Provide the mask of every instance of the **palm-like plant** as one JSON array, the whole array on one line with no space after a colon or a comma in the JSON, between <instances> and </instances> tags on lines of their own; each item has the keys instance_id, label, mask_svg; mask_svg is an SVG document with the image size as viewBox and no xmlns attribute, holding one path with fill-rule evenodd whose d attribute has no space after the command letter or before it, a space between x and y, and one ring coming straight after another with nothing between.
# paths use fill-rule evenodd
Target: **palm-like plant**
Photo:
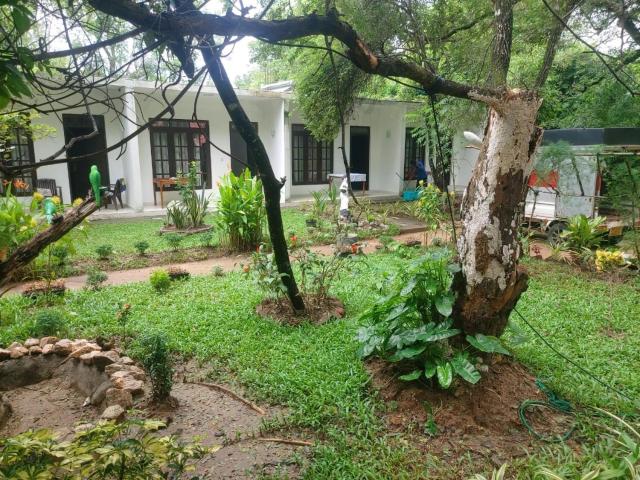
<instances>
[{"instance_id":1,"label":"palm-like plant","mask_svg":"<svg viewBox=\"0 0 640 480\"><path fill-rule=\"evenodd\" d=\"M566 230L561 233L561 237L568 248L577 251L581 251L585 249L595 249L602 243L606 231L601 228L605 220L602 216L591 219L582 214L570 218Z\"/></svg>"}]
</instances>

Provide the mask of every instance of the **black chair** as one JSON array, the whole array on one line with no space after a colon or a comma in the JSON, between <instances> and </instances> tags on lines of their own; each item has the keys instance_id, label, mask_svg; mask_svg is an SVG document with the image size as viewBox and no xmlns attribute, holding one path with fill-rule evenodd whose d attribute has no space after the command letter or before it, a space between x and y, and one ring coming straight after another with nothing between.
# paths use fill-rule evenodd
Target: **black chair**
<instances>
[{"instance_id":1,"label":"black chair","mask_svg":"<svg viewBox=\"0 0 640 480\"><path fill-rule=\"evenodd\" d=\"M111 184L107 189L108 197L113 204L117 211L118 207L118 201L120 204L120 208L124 208L122 197L122 192L126 191L126 185L124 177L116 180L115 184Z\"/></svg>"}]
</instances>

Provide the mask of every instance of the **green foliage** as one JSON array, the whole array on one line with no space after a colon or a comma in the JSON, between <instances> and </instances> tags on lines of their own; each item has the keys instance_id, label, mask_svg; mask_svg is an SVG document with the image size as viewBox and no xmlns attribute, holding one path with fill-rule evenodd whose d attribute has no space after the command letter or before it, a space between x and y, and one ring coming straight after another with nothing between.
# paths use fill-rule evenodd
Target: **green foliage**
<instances>
[{"instance_id":1,"label":"green foliage","mask_svg":"<svg viewBox=\"0 0 640 480\"><path fill-rule=\"evenodd\" d=\"M467 352L454 350L447 340L461 333L458 329L453 328L451 316L454 300L451 284L456 266L449 263L450 255L448 251L440 250L428 254L412 262L408 269L397 273L383 288L387 294L362 315L361 319L371 324L358 330L358 339L361 344L359 352L361 357L376 355L391 362L402 362L410 372L399 377L407 381L423 378L430 379L435 377L442 388L450 388L455 374L472 384L480 380L480 374L472 363Z\"/></svg>"},{"instance_id":2,"label":"green foliage","mask_svg":"<svg viewBox=\"0 0 640 480\"><path fill-rule=\"evenodd\" d=\"M171 284L171 279L168 272L164 269L157 269L152 272L150 276L150 282L152 286L156 291L161 292L165 292L170 288Z\"/></svg>"},{"instance_id":3,"label":"green foliage","mask_svg":"<svg viewBox=\"0 0 640 480\"><path fill-rule=\"evenodd\" d=\"M35 233L37 226L36 218L33 216L31 211L22 204L11 192L11 187L9 187L3 196L0 196L0 262L16 247L28 239Z\"/></svg>"},{"instance_id":4,"label":"green foliage","mask_svg":"<svg viewBox=\"0 0 640 480\"><path fill-rule=\"evenodd\" d=\"M199 239L200 245L205 248L212 248L214 245L214 236L213 232L205 232L201 234L200 233Z\"/></svg>"},{"instance_id":5,"label":"green foliage","mask_svg":"<svg viewBox=\"0 0 640 480\"><path fill-rule=\"evenodd\" d=\"M113 246L110 244L102 244L95 248L95 252L97 255L99 260L107 260L113 255L114 251Z\"/></svg>"},{"instance_id":6,"label":"green foliage","mask_svg":"<svg viewBox=\"0 0 640 480\"><path fill-rule=\"evenodd\" d=\"M579 252L583 251L584 249L591 250L596 248L602 243L605 232L601 227L605 221L604 217L597 217L590 219L581 214L570 218L565 231L560 234L566 247Z\"/></svg>"},{"instance_id":7,"label":"green foliage","mask_svg":"<svg viewBox=\"0 0 640 480\"><path fill-rule=\"evenodd\" d=\"M263 228L265 220L264 197L261 180L251 176L249 169L237 176L232 172L223 177L219 185L219 197L217 209L216 222L223 238L229 247L237 250L244 251L256 248L262 240Z\"/></svg>"},{"instance_id":8,"label":"green foliage","mask_svg":"<svg viewBox=\"0 0 640 480\"><path fill-rule=\"evenodd\" d=\"M108 276L105 272L101 270L96 268L92 268L87 272L86 286L91 289L95 290L99 289L108 278Z\"/></svg>"},{"instance_id":9,"label":"green foliage","mask_svg":"<svg viewBox=\"0 0 640 480\"><path fill-rule=\"evenodd\" d=\"M149 248L150 246L148 242L146 241L139 241L134 244L134 246L139 255L144 256Z\"/></svg>"},{"instance_id":10,"label":"green foliage","mask_svg":"<svg viewBox=\"0 0 640 480\"><path fill-rule=\"evenodd\" d=\"M207 213L209 201L209 196L205 194L205 190L203 187L200 195L196 192L197 186L198 167L196 162L190 162L189 170L186 174L180 173L178 185L181 199L178 201L172 201L167 207L167 215L166 224L175 226L179 230L201 227L204 223L204 219Z\"/></svg>"},{"instance_id":11,"label":"green foliage","mask_svg":"<svg viewBox=\"0 0 640 480\"><path fill-rule=\"evenodd\" d=\"M258 247L256 251L252 253L250 264L242 266L243 272L247 277L251 278L261 291L269 296L276 297L286 295L286 288L282 280L284 274L279 274L273 253L267 253L264 243Z\"/></svg>"},{"instance_id":12,"label":"green foliage","mask_svg":"<svg viewBox=\"0 0 640 480\"><path fill-rule=\"evenodd\" d=\"M433 184L420 185L418 200L414 205L414 214L419 218L425 222L428 231L435 231L439 229L441 224L446 220L445 206L446 204L446 192L441 191Z\"/></svg>"},{"instance_id":13,"label":"green foliage","mask_svg":"<svg viewBox=\"0 0 640 480\"><path fill-rule=\"evenodd\" d=\"M48 336L60 336L66 332L67 328L67 323L64 315L57 310L48 309L39 311L36 316L33 325L30 330L30 336L38 338Z\"/></svg>"},{"instance_id":14,"label":"green foliage","mask_svg":"<svg viewBox=\"0 0 640 480\"><path fill-rule=\"evenodd\" d=\"M184 238L181 234L175 233L168 233L163 235L164 240L171 250L175 252L179 250Z\"/></svg>"},{"instance_id":15,"label":"green foliage","mask_svg":"<svg viewBox=\"0 0 640 480\"><path fill-rule=\"evenodd\" d=\"M104 422L76 433L72 441L63 441L47 430L29 431L15 437L0 439L0 477L8 479L80 479L93 478L102 480L186 478L185 474L193 469L192 460L201 458L205 453L215 451L216 447L207 449L197 444L185 444L170 436L160 437L154 432L166 426L162 422L150 420L129 420L122 423Z\"/></svg>"},{"instance_id":16,"label":"green foliage","mask_svg":"<svg viewBox=\"0 0 640 480\"><path fill-rule=\"evenodd\" d=\"M312 215L319 223L322 219L327 209L328 205L328 197L326 192L322 190L312 192L313 199L312 210Z\"/></svg>"},{"instance_id":17,"label":"green foliage","mask_svg":"<svg viewBox=\"0 0 640 480\"><path fill-rule=\"evenodd\" d=\"M308 247L304 247L296 252L295 259L300 271L299 286L304 295L314 295L320 299L324 299L328 297L329 291L333 286L340 276L351 270L353 263L352 257L337 254L331 255L321 255L312 251Z\"/></svg>"},{"instance_id":18,"label":"green foliage","mask_svg":"<svg viewBox=\"0 0 640 480\"><path fill-rule=\"evenodd\" d=\"M171 357L166 337L160 333L153 333L145 335L132 347L133 355L140 360L152 383L152 396L155 401L164 401L168 399L170 395L173 382L173 370Z\"/></svg>"}]
</instances>

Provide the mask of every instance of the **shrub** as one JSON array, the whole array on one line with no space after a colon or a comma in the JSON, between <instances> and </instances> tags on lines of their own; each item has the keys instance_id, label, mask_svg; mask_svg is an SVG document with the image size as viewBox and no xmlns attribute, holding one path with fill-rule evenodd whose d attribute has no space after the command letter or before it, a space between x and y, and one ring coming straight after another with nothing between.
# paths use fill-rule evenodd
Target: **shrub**
<instances>
[{"instance_id":1,"label":"shrub","mask_svg":"<svg viewBox=\"0 0 640 480\"><path fill-rule=\"evenodd\" d=\"M54 310L43 310L37 313L30 335L37 338L48 336L61 336L66 330L66 320L61 312Z\"/></svg>"},{"instance_id":2,"label":"shrub","mask_svg":"<svg viewBox=\"0 0 640 480\"><path fill-rule=\"evenodd\" d=\"M163 269L157 269L151 273L150 278L150 282L153 288L157 291L161 292L165 291L169 289L171 283L171 279L168 272Z\"/></svg>"},{"instance_id":3,"label":"shrub","mask_svg":"<svg viewBox=\"0 0 640 480\"><path fill-rule=\"evenodd\" d=\"M282 277L278 270L275 262L273 253L266 253L265 245L260 245L257 250L252 254L250 264L242 266L244 274L252 278L254 282L263 292L269 296L277 297L286 294L286 289L282 281Z\"/></svg>"},{"instance_id":4,"label":"shrub","mask_svg":"<svg viewBox=\"0 0 640 480\"><path fill-rule=\"evenodd\" d=\"M578 215L570 218L565 231L560 234L566 247L576 251L587 249L591 250L598 247L602 242L606 232L600 229L605 220L603 217L597 217L590 219L583 215Z\"/></svg>"},{"instance_id":5,"label":"shrub","mask_svg":"<svg viewBox=\"0 0 640 480\"><path fill-rule=\"evenodd\" d=\"M300 287L304 295L315 294L319 299L323 299L327 298L329 290L334 283L340 272L348 265L349 257L341 255L336 255L330 256L320 255L306 248L300 250L296 257L300 270Z\"/></svg>"},{"instance_id":6,"label":"shrub","mask_svg":"<svg viewBox=\"0 0 640 480\"><path fill-rule=\"evenodd\" d=\"M212 270L212 274L217 277L221 277L225 274L224 270L221 266L217 265L218 266L214 266Z\"/></svg>"},{"instance_id":7,"label":"shrub","mask_svg":"<svg viewBox=\"0 0 640 480\"><path fill-rule=\"evenodd\" d=\"M66 264L70 253L69 247L65 245L53 245L51 248L51 254L56 260L57 264L61 266Z\"/></svg>"},{"instance_id":8,"label":"shrub","mask_svg":"<svg viewBox=\"0 0 640 480\"><path fill-rule=\"evenodd\" d=\"M166 339L163 334L157 333L151 333L142 337L133 348L134 355L139 359L148 374L152 384L152 396L155 401L162 401L168 399L171 391L172 385L173 369L169 350Z\"/></svg>"},{"instance_id":9,"label":"shrub","mask_svg":"<svg viewBox=\"0 0 640 480\"><path fill-rule=\"evenodd\" d=\"M173 233L168 233L170 234L165 234L163 238L170 248L174 251L178 251L183 240L183 236L179 234Z\"/></svg>"},{"instance_id":10,"label":"shrub","mask_svg":"<svg viewBox=\"0 0 640 480\"><path fill-rule=\"evenodd\" d=\"M231 172L223 177L219 185L219 198L217 208L216 223L224 240L231 248L244 251L256 248L261 243L265 218L264 199L261 180L252 177L249 170L245 169L238 177Z\"/></svg>"},{"instance_id":11,"label":"shrub","mask_svg":"<svg viewBox=\"0 0 640 480\"><path fill-rule=\"evenodd\" d=\"M199 197L196 191L197 183L197 172L198 168L196 162L192 161L189 167L188 175L181 177L187 180L183 183L179 183L181 202L184 208L188 221L190 227L198 227L203 225L209 202L209 196L205 194L204 187Z\"/></svg>"},{"instance_id":12,"label":"shrub","mask_svg":"<svg viewBox=\"0 0 640 480\"><path fill-rule=\"evenodd\" d=\"M214 452L216 448L206 449L196 443L188 444L180 442L174 437L160 437L154 433L165 426L162 422L151 420L128 420L122 423L104 422L76 434L72 441L64 441L53 433L47 430L30 431L14 437L0 439L0 478L26 479L81 478L109 479L114 478L169 478L176 479L185 478L184 474L188 469L188 464L191 460L200 458L207 452Z\"/></svg>"},{"instance_id":13,"label":"shrub","mask_svg":"<svg viewBox=\"0 0 640 480\"><path fill-rule=\"evenodd\" d=\"M595 265L597 271L605 271L614 269L623 266L625 262L621 251L618 250L614 251L601 250L597 250L595 256Z\"/></svg>"},{"instance_id":14,"label":"shrub","mask_svg":"<svg viewBox=\"0 0 640 480\"><path fill-rule=\"evenodd\" d=\"M391 362L398 362L405 373L398 378L406 381L435 378L442 388L449 388L456 375L471 383L479 382L480 374L473 362L474 358L468 350L457 349L447 340L460 334L460 330L452 328L453 321L451 317L455 296L451 288L454 274L460 267L449 263L450 253L444 249L430 252L393 276L383 288L386 294L361 316L361 320L369 321L370 325L359 329L357 337L361 344L359 353L362 358L374 355ZM474 349L484 352L509 353L496 338L478 334L474 336L467 335L466 339Z\"/></svg>"},{"instance_id":15,"label":"shrub","mask_svg":"<svg viewBox=\"0 0 640 480\"><path fill-rule=\"evenodd\" d=\"M143 256L150 247L149 243L146 241L139 241L134 244L134 246L139 255Z\"/></svg>"},{"instance_id":16,"label":"shrub","mask_svg":"<svg viewBox=\"0 0 640 480\"><path fill-rule=\"evenodd\" d=\"M108 278L108 276L105 272L101 270L96 268L92 268L87 274L86 285L89 288L93 290L98 290L102 285Z\"/></svg>"},{"instance_id":17,"label":"shrub","mask_svg":"<svg viewBox=\"0 0 640 480\"><path fill-rule=\"evenodd\" d=\"M329 202L327 194L325 191L315 191L311 193L313 197L312 211L312 215L316 220L320 221L324 215L327 209Z\"/></svg>"},{"instance_id":18,"label":"shrub","mask_svg":"<svg viewBox=\"0 0 640 480\"><path fill-rule=\"evenodd\" d=\"M172 225L178 230L185 230L190 226L189 221L188 214L184 205L180 202L175 200L170 202L167 206L166 213L166 225Z\"/></svg>"},{"instance_id":19,"label":"shrub","mask_svg":"<svg viewBox=\"0 0 640 480\"><path fill-rule=\"evenodd\" d=\"M107 260L113 255L114 249L113 251L113 246L109 244L105 244L98 246L95 250L99 260Z\"/></svg>"}]
</instances>

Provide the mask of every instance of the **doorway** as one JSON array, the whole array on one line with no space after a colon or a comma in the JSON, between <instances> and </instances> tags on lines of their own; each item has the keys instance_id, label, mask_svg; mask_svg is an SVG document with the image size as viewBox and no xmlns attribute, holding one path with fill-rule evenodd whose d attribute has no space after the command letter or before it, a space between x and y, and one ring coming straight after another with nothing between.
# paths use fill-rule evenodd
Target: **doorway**
<instances>
[{"instance_id":1,"label":"doorway","mask_svg":"<svg viewBox=\"0 0 640 480\"><path fill-rule=\"evenodd\" d=\"M367 190L370 183L370 170L369 166L370 148L370 127L356 126L350 126L350 168L352 173L363 173L367 175L367 182L353 182L352 185L353 190Z\"/></svg>"},{"instance_id":2,"label":"doorway","mask_svg":"<svg viewBox=\"0 0 640 480\"><path fill-rule=\"evenodd\" d=\"M105 121L103 115L93 115L98 129L98 135L91 138L77 141L67 151L67 158L78 156L89 155L86 158L68 163L68 171L71 196L71 200L86 197L90 189L89 175L91 166L96 165L101 175L102 186L109 186L110 182L109 177L108 159L106 151ZM63 124L65 144L69 143L74 137L90 134L93 130L91 120L88 115L78 114L63 114Z\"/></svg>"},{"instance_id":3,"label":"doorway","mask_svg":"<svg viewBox=\"0 0 640 480\"><path fill-rule=\"evenodd\" d=\"M249 166L254 164L252 154L247 148L246 143L233 123L234 122L229 122L230 141L231 167L232 172L237 176L241 174L246 168L250 168L252 176L256 175L254 169ZM258 123L252 122L252 124L258 134Z\"/></svg>"}]
</instances>

